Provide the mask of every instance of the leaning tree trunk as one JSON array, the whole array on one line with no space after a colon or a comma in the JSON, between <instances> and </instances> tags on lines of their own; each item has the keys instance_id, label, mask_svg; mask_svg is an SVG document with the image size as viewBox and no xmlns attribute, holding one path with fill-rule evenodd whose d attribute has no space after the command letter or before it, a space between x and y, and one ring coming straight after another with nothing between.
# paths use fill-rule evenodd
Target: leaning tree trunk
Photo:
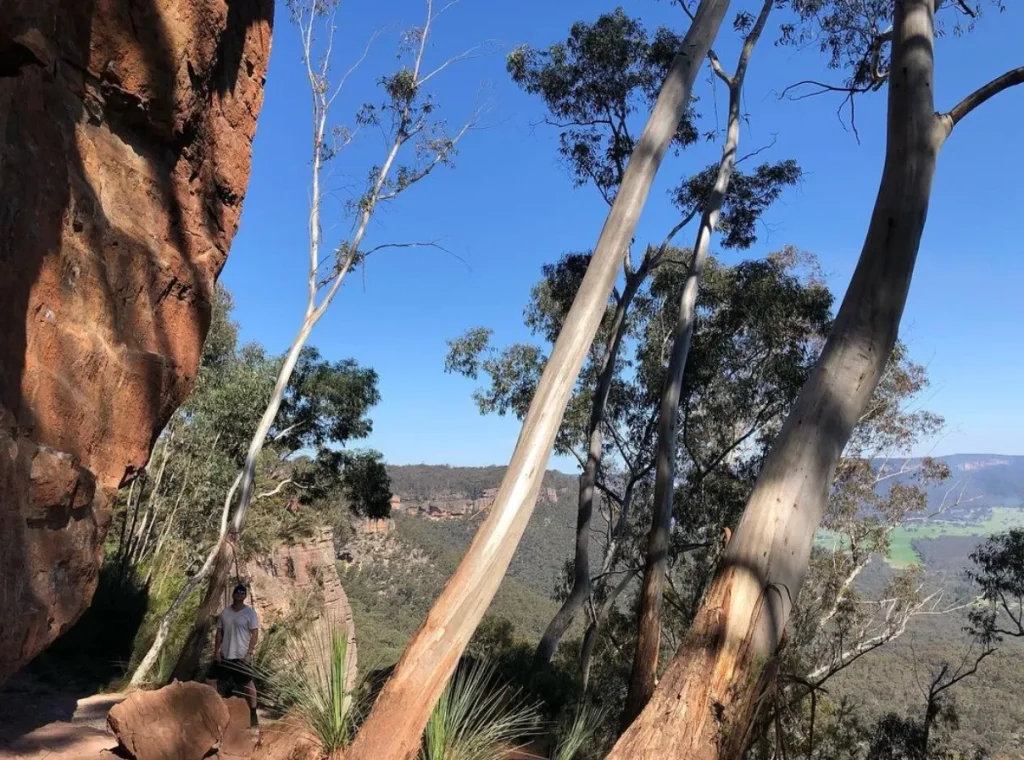
<instances>
[{"instance_id":1,"label":"leaning tree trunk","mask_svg":"<svg viewBox=\"0 0 1024 760\"><path fill-rule=\"evenodd\" d=\"M533 510L550 453L577 376L599 326L625 250L629 244L652 183L687 106L694 79L721 25L730 0L702 0L660 93L648 123L632 155L589 266L538 385L509 466L487 520L480 527L466 555L410 643L346 756L348 760L404 760L415 755L429 714L499 586Z\"/></svg>"},{"instance_id":2,"label":"leaning tree trunk","mask_svg":"<svg viewBox=\"0 0 1024 760\"><path fill-rule=\"evenodd\" d=\"M152 671L159 659L168 638L171 626L183 604L198 586L212 573L219 570L223 544L227 539L229 511L243 474L240 472L227 494L222 509L218 540L211 549L199 570L187 581L162 617L153 642L132 676L130 686L137 687L148 682Z\"/></svg>"},{"instance_id":3,"label":"leaning tree trunk","mask_svg":"<svg viewBox=\"0 0 1024 760\"><path fill-rule=\"evenodd\" d=\"M759 15L742 48L736 70L731 77L724 72L713 57L716 74L727 81L730 95L726 137L715 183L703 209L690 264L681 294L679 310L668 368L662 392L657 432L656 471L652 524L649 535L638 617L637 640L628 691L622 717L622 727L628 726L646 705L655 688L661 641L661 602L668 560L669 536L673 510L677 425L683 380L694 328L697 294L704 266L709 254L710 242L719 218L735 165L740 133L742 87L750 56L764 27L775 0L766 0Z\"/></svg>"},{"instance_id":4,"label":"leaning tree trunk","mask_svg":"<svg viewBox=\"0 0 1024 760\"><path fill-rule=\"evenodd\" d=\"M209 577L205 593L192 628L180 653L171 675L172 680L187 681L197 678L203 652L209 640L210 630L216 616L223 609L224 591L227 586L236 550L234 536L230 533L220 545L214 565Z\"/></svg>"},{"instance_id":5,"label":"leaning tree trunk","mask_svg":"<svg viewBox=\"0 0 1024 760\"><path fill-rule=\"evenodd\" d=\"M206 591L190 633L173 670L173 677L182 680L189 680L195 677L212 620L217 611L215 607L220 599L228 582L231 564L240 534L245 526L253 498L257 465L267 437L275 421L297 362L322 311L317 312L310 303L301 326L279 371L273 391L251 441L241 473L232 487L224 508L230 506L231 496L237 488L239 495L232 516L229 529L223 520L216 550L217 554L213 569L208 576Z\"/></svg>"},{"instance_id":6,"label":"leaning tree trunk","mask_svg":"<svg viewBox=\"0 0 1024 760\"><path fill-rule=\"evenodd\" d=\"M815 533L821 519L837 461L857 421L869 401L895 343L926 218L937 154L946 136L964 115L999 91L1024 79L1024 68L1010 72L972 94L946 115L933 110L933 0L896 0L888 104L886 157L880 186L862 253L822 356L802 390L767 459L711 587L684 642L644 711L617 742L607 760L641 760L674 757L702 760L738 759L744 750L759 703L759 689L776 654L793 604L804 579Z\"/></svg>"},{"instance_id":7,"label":"leaning tree trunk","mask_svg":"<svg viewBox=\"0 0 1024 760\"><path fill-rule=\"evenodd\" d=\"M599 467L603 452L602 426L613 380L618 353L625 331L625 322L629 307L646 275L648 265L646 257L638 272L627 272L625 286L616 308L599 370L588 426L588 455L580 483L575 545L573 585L567 598L551 620L537 646L534 658L541 663L550 663L562 638L592 593L589 545L594 501Z\"/></svg>"}]
</instances>

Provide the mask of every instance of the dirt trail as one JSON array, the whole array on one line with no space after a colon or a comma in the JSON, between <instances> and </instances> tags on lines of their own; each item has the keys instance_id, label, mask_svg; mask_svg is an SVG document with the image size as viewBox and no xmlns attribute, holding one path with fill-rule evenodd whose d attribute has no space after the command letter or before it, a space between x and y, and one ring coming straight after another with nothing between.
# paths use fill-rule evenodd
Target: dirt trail
<instances>
[{"instance_id":1,"label":"dirt trail","mask_svg":"<svg viewBox=\"0 0 1024 760\"><path fill-rule=\"evenodd\" d=\"M102 735L110 736L110 746L116 743L106 728L106 716L112 706L124 699L124 694L89 694L75 689L61 690L51 685L42 683L26 675L18 674L9 679L0 692L0 758L42 756L43 744L67 745L72 733L99 743ZM51 727L58 722L61 727Z\"/></svg>"}]
</instances>

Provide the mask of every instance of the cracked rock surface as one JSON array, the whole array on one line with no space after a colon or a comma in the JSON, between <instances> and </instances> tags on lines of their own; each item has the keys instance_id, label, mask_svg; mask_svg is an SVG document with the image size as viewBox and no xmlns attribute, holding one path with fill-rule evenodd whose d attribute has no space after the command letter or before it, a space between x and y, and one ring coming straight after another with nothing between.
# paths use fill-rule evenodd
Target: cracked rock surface
<instances>
[{"instance_id":1,"label":"cracked rock surface","mask_svg":"<svg viewBox=\"0 0 1024 760\"><path fill-rule=\"evenodd\" d=\"M273 0L4 0L0 5L0 610L0 681L48 645L83 613L94 592L115 490L145 466L158 433L191 388L209 323L211 295L239 222L270 49Z\"/></svg>"}]
</instances>

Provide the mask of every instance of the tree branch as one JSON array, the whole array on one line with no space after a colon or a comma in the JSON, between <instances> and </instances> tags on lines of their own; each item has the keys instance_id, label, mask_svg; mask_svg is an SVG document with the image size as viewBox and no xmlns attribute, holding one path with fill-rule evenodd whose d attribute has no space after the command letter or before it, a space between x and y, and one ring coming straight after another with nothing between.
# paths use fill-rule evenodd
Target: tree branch
<instances>
[{"instance_id":1,"label":"tree branch","mask_svg":"<svg viewBox=\"0 0 1024 760\"><path fill-rule=\"evenodd\" d=\"M433 241L426 242L387 243L378 245L366 251L362 255L363 260L371 254L379 250L389 248L405 248L428 247L437 249L450 255L465 265L468 269L472 270L468 263L464 259L448 249Z\"/></svg>"},{"instance_id":2,"label":"tree branch","mask_svg":"<svg viewBox=\"0 0 1024 760\"><path fill-rule=\"evenodd\" d=\"M280 493L284 487L293 483L292 479L288 478L279 483L275 488L269 491L260 493L255 497L254 501L256 501L276 495Z\"/></svg>"},{"instance_id":3,"label":"tree branch","mask_svg":"<svg viewBox=\"0 0 1024 760\"><path fill-rule=\"evenodd\" d=\"M725 70L717 56L713 50L709 50L708 57L713 71L730 89L733 85L733 79Z\"/></svg>"},{"instance_id":4,"label":"tree branch","mask_svg":"<svg viewBox=\"0 0 1024 760\"><path fill-rule=\"evenodd\" d=\"M497 41L493 40L487 40L470 48L463 52L448 59L431 71L419 79L416 83L417 87L421 86L434 76L438 74L450 65L459 61L481 57L492 53L496 49Z\"/></svg>"},{"instance_id":5,"label":"tree branch","mask_svg":"<svg viewBox=\"0 0 1024 760\"><path fill-rule=\"evenodd\" d=\"M325 102L325 108L328 110L344 87L348 79L366 59L371 48L375 41L380 37L384 30L378 29L371 34L362 54L344 74L341 78L333 93ZM329 53L325 58L325 63L329 58ZM330 39L333 41L333 32Z\"/></svg>"},{"instance_id":6,"label":"tree branch","mask_svg":"<svg viewBox=\"0 0 1024 760\"><path fill-rule=\"evenodd\" d=\"M982 86L964 98L944 116L950 121L949 130L956 126L964 117L997 94L1011 87L1024 83L1024 65L1007 72Z\"/></svg>"}]
</instances>

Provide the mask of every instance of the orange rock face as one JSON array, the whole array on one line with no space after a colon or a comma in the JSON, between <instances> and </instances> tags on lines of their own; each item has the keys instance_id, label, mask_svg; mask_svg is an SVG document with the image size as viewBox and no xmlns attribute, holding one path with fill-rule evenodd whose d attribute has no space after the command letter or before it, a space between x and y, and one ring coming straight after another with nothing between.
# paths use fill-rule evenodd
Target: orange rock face
<instances>
[{"instance_id":1,"label":"orange rock face","mask_svg":"<svg viewBox=\"0 0 1024 760\"><path fill-rule=\"evenodd\" d=\"M210 316L210 298L239 222L270 47L273 0L4 0L0 5L0 610L0 680L47 645L80 616L93 594L113 494L147 462L154 439L192 386Z\"/></svg>"}]
</instances>

